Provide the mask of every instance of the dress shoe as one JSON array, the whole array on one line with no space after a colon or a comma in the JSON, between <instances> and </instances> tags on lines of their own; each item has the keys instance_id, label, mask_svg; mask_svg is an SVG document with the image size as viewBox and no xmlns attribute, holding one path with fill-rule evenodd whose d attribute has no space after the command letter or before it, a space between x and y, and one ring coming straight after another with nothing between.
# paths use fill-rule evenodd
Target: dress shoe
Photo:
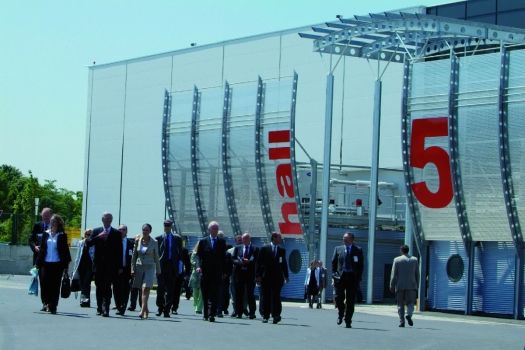
<instances>
[{"instance_id":1,"label":"dress shoe","mask_svg":"<svg viewBox=\"0 0 525 350\"><path fill-rule=\"evenodd\" d=\"M116 312L116 315L123 315L120 310Z\"/></svg>"},{"instance_id":2,"label":"dress shoe","mask_svg":"<svg viewBox=\"0 0 525 350\"><path fill-rule=\"evenodd\" d=\"M233 318L236 318L237 316L237 315L235 312L231 314L232 319Z\"/></svg>"},{"instance_id":3,"label":"dress shoe","mask_svg":"<svg viewBox=\"0 0 525 350\"><path fill-rule=\"evenodd\" d=\"M178 315L178 311L176 310L172 310L171 314L172 313L174 315Z\"/></svg>"},{"instance_id":4,"label":"dress shoe","mask_svg":"<svg viewBox=\"0 0 525 350\"><path fill-rule=\"evenodd\" d=\"M225 310L223 311L224 315L228 315L229 314L228 310Z\"/></svg>"},{"instance_id":5,"label":"dress shoe","mask_svg":"<svg viewBox=\"0 0 525 350\"><path fill-rule=\"evenodd\" d=\"M351 326L351 322L345 322L345 327L348 328L353 328Z\"/></svg>"},{"instance_id":6,"label":"dress shoe","mask_svg":"<svg viewBox=\"0 0 525 350\"><path fill-rule=\"evenodd\" d=\"M241 319L242 319L242 315L236 315L236 318Z\"/></svg>"},{"instance_id":7,"label":"dress shoe","mask_svg":"<svg viewBox=\"0 0 525 350\"><path fill-rule=\"evenodd\" d=\"M309 308L312 309L313 309L313 304L311 303L309 303Z\"/></svg>"},{"instance_id":8,"label":"dress shoe","mask_svg":"<svg viewBox=\"0 0 525 350\"><path fill-rule=\"evenodd\" d=\"M268 323L268 319L266 318L265 317L262 321L262 323Z\"/></svg>"},{"instance_id":9,"label":"dress shoe","mask_svg":"<svg viewBox=\"0 0 525 350\"><path fill-rule=\"evenodd\" d=\"M405 327L405 323L404 322L400 322L399 325L400 328L404 328Z\"/></svg>"},{"instance_id":10,"label":"dress shoe","mask_svg":"<svg viewBox=\"0 0 525 350\"><path fill-rule=\"evenodd\" d=\"M114 306L110 309L115 310L119 309L116 307L118 306Z\"/></svg>"},{"instance_id":11,"label":"dress shoe","mask_svg":"<svg viewBox=\"0 0 525 350\"><path fill-rule=\"evenodd\" d=\"M256 316L252 314L252 315L249 316L249 319L255 319L256 317Z\"/></svg>"},{"instance_id":12,"label":"dress shoe","mask_svg":"<svg viewBox=\"0 0 525 350\"><path fill-rule=\"evenodd\" d=\"M249 315L249 311L248 310L244 310L243 312L245 316L248 316Z\"/></svg>"},{"instance_id":13,"label":"dress shoe","mask_svg":"<svg viewBox=\"0 0 525 350\"><path fill-rule=\"evenodd\" d=\"M109 311L104 311L102 314L103 317L109 317Z\"/></svg>"},{"instance_id":14,"label":"dress shoe","mask_svg":"<svg viewBox=\"0 0 525 350\"><path fill-rule=\"evenodd\" d=\"M273 324L276 324L281 321L281 317L279 316L275 317L273 319Z\"/></svg>"},{"instance_id":15,"label":"dress shoe","mask_svg":"<svg viewBox=\"0 0 525 350\"><path fill-rule=\"evenodd\" d=\"M40 310L40 311L45 312L49 311L48 310L47 305L44 304Z\"/></svg>"},{"instance_id":16,"label":"dress shoe","mask_svg":"<svg viewBox=\"0 0 525 350\"><path fill-rule=\"evenodd\" d=\"M166 318L170 318L170 313L168 312L164 312L164 313L163 317Z\"/></svg>"},{"instance_id":17,"label":"dress shoe","mask_svg":"<svg viewBox=\"0 0 525 350\"><path fill-rule=\"evenodd\" d=\"M209 321L209 318L207 317L203 317L204 322L205 321Z\"/></svg>"},{"instance_id":18,"label":"dress shoe","mask_svg":"<svg viewBox=\"0 0 525 350\"><path fill-rule=\"evenodd\" d=\"M130 311L134 311L137 309L130 307L126 310Z\"/></svg>"},{"instance_id":19,"label":"dress shoe","mask_svg":"<svg viewBox=\"0 0 525 350\"><path fill-rule=\"evenodd\" d=\"M158 310L156 314L156 316L160 316L164 313L163 312L162 310Z\"/></svg>"},{"instance_id":20,"label":"dress shoe","mask_svg":"<svg viewBox=\"0 0 525 350\"><path fill-rule=\"evenodd\" d=\"M215 322L215 317L214 316L210 316L209 318L209 322Z\"/></svg>"},{"instance_id":21,"label":"dress shoe","mask_svg":"<svg viewBox=\"0 0 525 350\"><path fill-rule=\"evenodd\" d=\"M321 303L318 303L317 305L317 309L321 309L322 307Z\"/></svg>"},{"instance_id":22,"label":"dress shoe","mask_svg":"<svg viewBox=\"0 0 525 350\"><path fill-rule=\"evenodd\" d=\"M57 312L57 310L55 309L51 309L50 312L52 314L56 314Z\"/></svg>"},{"instance_id":23,"label":"dress shoe","mask_svg":"<svg viewBox=\"0 0 525 350\"><path fill-rule=\"evenodd\" d=\"M342 319L343 318L339 317L337 319L337 325L341 325L342 323Z\"/></svg>"},{"instance_id":24,"label":"dress shoe","mask_svg":"<svg viewBox=\"0 0 525 350\"><path fill-rule=\"evenodd\" d=\"M220 313L216 316L219 318L223 318L223 314L221 313Z\"/></svg>"},{"instance_id":25,"label":"dress shoe","mask_svg":"<svg viewBox=\"0 0 525 350\"><path fill-rule=\"evenodd\" d=\"M102 309L97 309L96 315L100 316L101 314L102 316L103 311L102 313Z\"/></svg>"},{"instance_id":26,"label":"dress shoe","mask_svg":"<svg viewBox=\"0 0 525 350\"><path fill-rule=\"evenodd\" d=\"M411 316L407 316L405 317L407 321L409 326L413 326L413 324L414 324L412 319Z\"/></svg>"}]
</instances>

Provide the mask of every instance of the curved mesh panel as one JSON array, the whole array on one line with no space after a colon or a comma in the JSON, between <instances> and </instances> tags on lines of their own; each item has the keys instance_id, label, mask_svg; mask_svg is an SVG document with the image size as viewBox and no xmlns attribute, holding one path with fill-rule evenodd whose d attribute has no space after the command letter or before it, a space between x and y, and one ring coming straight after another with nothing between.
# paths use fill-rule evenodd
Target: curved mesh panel
<instances>
[{"instance_id":1,"label":"curved mesh panel","mask_svg":"<svg viewBox=\"0 0 525 350\"><path fill-rule=\"evenodd\" d=\"M194 190L192 185L191 162L191 128L193 95L193 91L184 91L172 93L172 102L171 117L167 127L167 132L169 140L168 175L170 178L170 188L171 202L174 207L174 217L177 225L183 235L197 236L201 236L201 231L197 214Z\"/></svg>"},{"instance_id":2,"label":"curved mesh panel","mask_svg":"<svg viewBox=\"0 0 525 350\"><path fill-rule=\"evenodd\" d=\"M408 117L412 120L424 118L448 117L450 73L450 60L439 60L413 64L410 85L410 92L408 104ZM428 208L417 201L425 240L456 240L461 239L456 211L453 199L445 208ZM434 192L438 190L439 182L437 170L434 164L428 163L423 169L413 168L414 182L425 182L430 190ZM437 146L449 152L448 136L426 138L425 147Z\"/></svg>"},{"instance_id":3,"label":"curved mesh panel","mask_svg":"<svg viewBox=\"0 0 525 350\"><path fill-rule=\"evenodd\" d=\"M472 239L476 241L507 241L511 239L510 231L503 194L499 150L499 119L498 98L501 57L499 53L460 57L458 104L459 164L462 176L465 203Z\"/></svg>"}]
</instances>

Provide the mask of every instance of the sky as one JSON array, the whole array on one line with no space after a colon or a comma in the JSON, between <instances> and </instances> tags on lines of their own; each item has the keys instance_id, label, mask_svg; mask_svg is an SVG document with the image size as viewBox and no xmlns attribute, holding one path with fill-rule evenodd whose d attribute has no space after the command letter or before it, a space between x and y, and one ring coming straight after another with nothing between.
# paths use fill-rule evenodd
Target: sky
<instances>
[{"instance_id":1,"label":"sky","mask_svg":"<svg viewBox=\"0 0 525 350\"><path fill-rule=\"evenodd\" d=\"M440 0L332 0L328 1L298 0L202 0L126 1L104 0L78 1L65 0L29 1L1 0L0 5L0 163L15 166L27 175L30 170L42 183L46 180L55 180L58 187L74 191L82 190L83 185L87 110L88 67L94 63L101 64L187 48L194 42L200 45L335 20L336 15L347 17L417 6L429 6L452 1Z\"/></svg>"}]
</instances>

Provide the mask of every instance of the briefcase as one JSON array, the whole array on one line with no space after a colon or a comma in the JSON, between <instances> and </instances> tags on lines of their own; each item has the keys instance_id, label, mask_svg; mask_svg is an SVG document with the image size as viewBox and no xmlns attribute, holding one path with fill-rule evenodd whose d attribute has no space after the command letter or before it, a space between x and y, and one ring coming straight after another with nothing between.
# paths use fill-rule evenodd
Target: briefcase
<instances>
[{"instance_id":1,"label":"briefcase","mask_svg":"<svg viewBox=\"0 0 525 350\"><path fill-rule=\"evenodd\" d=\"M69 276L66 270L64 273L62 279L60 294L61 297L63 298L67 298L70 296L71 292L71 284Z\"/></svg>"}]
</instances>

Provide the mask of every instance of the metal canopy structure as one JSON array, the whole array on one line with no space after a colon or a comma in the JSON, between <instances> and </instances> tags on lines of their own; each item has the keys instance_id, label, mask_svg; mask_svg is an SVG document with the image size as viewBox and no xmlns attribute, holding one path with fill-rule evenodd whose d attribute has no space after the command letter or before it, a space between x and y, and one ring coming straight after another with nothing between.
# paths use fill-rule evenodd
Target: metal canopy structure
<instances>
[{"instance_id":1,"label":"metal canopy structure","mask_svg":"<svg viewBox=\"0 0 525 350\"><path fill-rule=\"evenodd\" d=\"M441 53L447 53L452 49L465 49L469 47L480 47L504 44L525 44L525 30L423 14L418 14L398 12L387 12L380 14L371 14L367 16L356 16L352 19L339 18L339 22L329 22L322 26L312 26L313 33L299 33L302 38L314 40L314 51L322 53L350 56L403 63L406 59L413 61Z\"/></svg>"},{"instance_id":2,"label":"metal canopy structure","mask_svg":"<svg viewBox=\"0 0 525 350\"><path fill-rule=\"evenodd\" d=\"M422 269L426 264L427 257L421 222L415 201L411 194L410 186L413 175L408 156L408 111L407 107L410 71L413 63L430 59L450 58L452 63L449 96L448 126L454 131L457 127L457 56L488 50L497 51L504 55L508 47L525 45L525 30L423 14L398 12L386 12L381 14L371 14L367 16L355 16L349 19L338 16L340 22L329 22L322 26L313 26L311 33L299 33L300 37L313 40L314 51L323 54L364 58L368 60L377 60L377 76L374 88L373 134L371 158L372 162L370 198L376 198L378 179L382 84L381 79L390 62L404 63L404 75L402 97L402 111L403 165L407 189L407 195L417 246L420 251ZM330 58L330 70L327 76L325 120L325 141L323 179L323 198L329 198L329 193L330 163L334 76L333 71L337 65L333 66ZM522 317L523 248L523 238L513 215L509 214L509 222L513 229L513 239L517 254L515 289L515 306L514 317ZM367 281L367 303L372 303L376 217L376 202L370 199ZM320 246L321 254L326 255L327 215L328 201L323 201ZM472 310L473 257L469 257L469 265L466 314ZM464 198L459 172L452 171L456 204L462 204ZM449 136L451 166L458 163L456 134L452 132ZM456 209L460 226L469 227L464 208L460 205ZM466 248L470 251L469 247L472 239L467 228L460 233ZM421 279L420 292L420 303L424 304L425 279ZM510 166L502 174L503 187L509 181L508 174ZM508 200L507 212L512 214L515 210ZM381 69L379 61L387 61L386 65ZM503 143L499 151L505 153L506 149ZM505 160L506 154L501 154L501 159ZM500 114L505 112L500 105Z\"/></svg>"}]
</instances>

